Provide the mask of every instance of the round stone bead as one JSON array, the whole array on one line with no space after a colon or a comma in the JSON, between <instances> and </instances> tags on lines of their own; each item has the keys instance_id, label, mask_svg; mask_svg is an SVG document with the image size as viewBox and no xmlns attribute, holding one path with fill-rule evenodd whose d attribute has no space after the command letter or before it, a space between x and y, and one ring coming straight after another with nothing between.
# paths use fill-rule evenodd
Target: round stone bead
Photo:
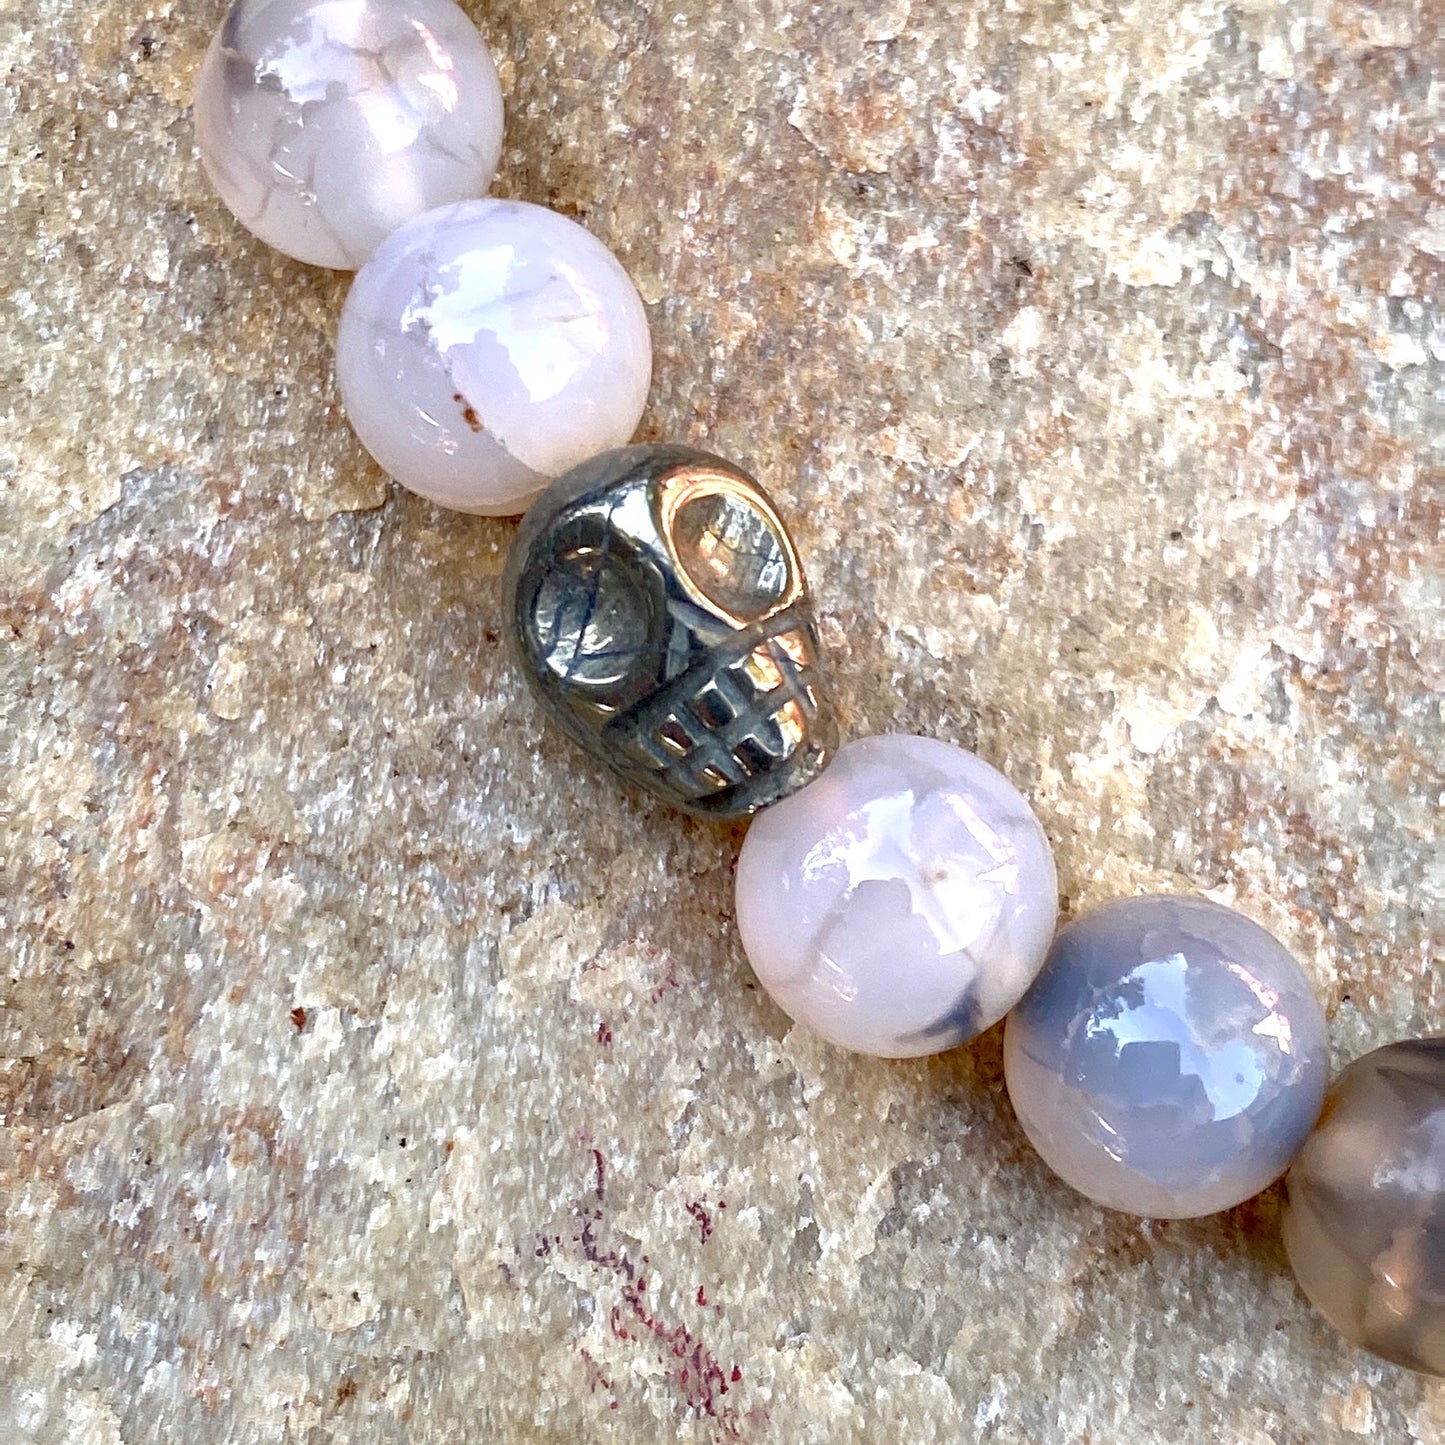
<instances>
[{"instance_id":1,"label":"round stone bead","mask_svg":"<svg viewBox=\"0 0 1445 1445\"><path fill-rule=\"evenodd\" d=\"M1351 1342L1406 1368L1445 1377L1445 1036L1396 1043L1376 1050L1350 1064L1331 1085L1320 1120L1286 1177L1288 1199L1284 1215L1284 1240L1297 1278L1310 1300Z\"/></svg>"},{"instance_id":2,"label":"round stone bead","mask_svg":"<svg viewBox=\"0 0 1445 1445\"><path fill-rule=\"evenodd\" d=\"M1267 1186L1285 1170L1318 1116L1329 1070L1324 1013L1296 961L1271 934L1233 910L1199 897L1149 896L1107 903L1062 928L1032 989L1010 1016L1005 1039L1006 1085L1025 1133L1048 1165L1073 1187L1107 1207L1151 1217L1192 1217L1231 1207Z\"/></svg>"},{"instance_id":3,"label":"round stone bead","mask_svg":"<svg viewBox=\"0 0 1445 1445\"><path fill-rule=\"evenodd\" d=\"M651 376L651 342L643 304L622 266L598 240L575 222L542 207L522 202L486 199L460 203L422 215L390 236L357 275L342 311L336 350L337 380L350 421L362 442L385 470L407 487L447 507L488 515L519 514L548 483L585 459L628 442L644 410Z\"/></svg>"},{"instance_id":4,"label":"round stone bead","mask_svg":"<svg viewBox=\"0 0 1445 1445\"><path fill-rule=\"evenodd\" d=\"M298 260L341 269L356 269L397 226L429 209L484 193L495 172L502 142L502 96L494 63L475 27L453 0L236 0L211 45L198 76L194 107L196 136L204 168L227 207L261 240Z\"/></svg>"},{"instance_id":5,"label":"round stone bead","mask_svg":"<svg viewBox=\"0 0 1445 1445\"><path fill-rule=\"evenodd\" d=\"M872 1056L911 1057L943 1051L971 1039L1002 1017L1025 991L1046 953L1058 910L1056 873L1047 839L1024 798L999 772L972 754L942 741L888 734L849 742L816 780L757 816L743 844L736 875L737 918L744 949L762 985L790 1017L834 1044Z\"/></svg>"}]
</instances>

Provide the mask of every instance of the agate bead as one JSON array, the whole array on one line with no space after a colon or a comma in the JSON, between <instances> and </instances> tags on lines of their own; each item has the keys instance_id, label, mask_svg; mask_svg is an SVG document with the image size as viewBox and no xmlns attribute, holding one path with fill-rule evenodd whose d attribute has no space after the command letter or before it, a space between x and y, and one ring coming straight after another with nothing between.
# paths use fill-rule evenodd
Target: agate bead
<instances>
[{"instance_id":1,"label":"agate bead","mask_svg":"<svg viewBox=\"0 0 1445 1445\"><path fill-rule=\"evenodd\" d=\"M1010 1016L1005 1041L1006 1084L1024 1131L1048 1165L1077 1190L1108 1207L1144 1216L1191 1217L1231 1207L1267 1186L1285 1170L1318 1116L1329 1068L1324 1013L1297 962L1273 936L1238 912L1199 897L1150 896L1117 901L1093 909L1062 929L1034 986Z\"/></svg>"},{"instance_id":2,"label":"agate bead","mask_svg":"<svg viewBox=\"0 0 1445 1445\"><path fill-rule=\"evenodd\" d=\"M738 925L745 951L762 985L791 1018L834 1044L870 1055L907 1058L947 1050L976 1036L1003 1016L1029 985L1047 950L1057 911L1057 880L1048 840L1025 800L999 771L948 742L893 734L866 738L845 745L820 777L759 815L743 843L736 879Z\"/></svg>"},{"instance_id":3,"label":"agate bead","mask_svg":"<svg viewBox=\"0 0 1445 1445\"><path fill-rule=\"evenodd\" d=\"M1351 1342L1408 1369L1445 1376L1445 1035L1396 1043L1375 1050L1350 1064L1330 1086L1319 1122L1286 1177L1285 1244L1297 1278L1309 1299Z\"/></svg>"},{"instance_id":4,"label":"agate bead","mask_svg":"<svg viewBox=\"0 0 1445 1445\"><path fill-rule=\"evenodd\" d=\"M496 171L503 134L502 94L491 55L469 18L452 0L238 0L227 15L202 64L195 93L195 130L202 162L223 203L261 240L298 260L339 269L358 268L393 230L427 209L483 194Z\"/></svg>"},{"instance_id":5,"label":"agate bead","mask_svg":"<svg viewBox=\"0 0 1445 1445\"><path fill-rule=\"evenodd\" d=\"M449 508L490 515L519 514L549 482L585 459L628 442L644 410L651 376L651 344L644 307L627 274L605 246L578 224L539 205L486 198L447 207L423 215L390 236L355 279L342 312L336 350L337 376L346 411L359 438L384 469L410 489Z\"/></svg>"}]
</instances>

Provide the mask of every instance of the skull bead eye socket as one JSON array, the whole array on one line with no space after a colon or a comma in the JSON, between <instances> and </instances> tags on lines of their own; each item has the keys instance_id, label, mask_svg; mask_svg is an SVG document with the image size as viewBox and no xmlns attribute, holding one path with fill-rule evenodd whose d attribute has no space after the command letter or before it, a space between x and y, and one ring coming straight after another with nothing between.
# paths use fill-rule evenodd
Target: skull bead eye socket
<instances>
[{"instance_id":1,"label":"skull bead eye socket","mask_svg":"<svg viewBox=\"0 0 1445 1445\"><path fill-rule=\"evenodd\" d=\"M593 688L615 687L636 672L644 653L653 651L653 605L634 568L620 564L616 553L592 541L579 540L555 554L536 591L531 611L530 630L535 651L546 667L564 683Z\"/></svg>"},{"instance_id":2,"label":"skull bead eye socket","mask_svg":"<svg viewBox=\"0 0 1445 1445\"><path fill-rule=\"evenodd\" d=\"M795 594L795 567L792 550L780 523L740 489L724 484L698 486L679 502L671 518L671 537L677 561L694 588L717 609L741 625L759 620L783 606Z\"/></svg>"}]
</instances>

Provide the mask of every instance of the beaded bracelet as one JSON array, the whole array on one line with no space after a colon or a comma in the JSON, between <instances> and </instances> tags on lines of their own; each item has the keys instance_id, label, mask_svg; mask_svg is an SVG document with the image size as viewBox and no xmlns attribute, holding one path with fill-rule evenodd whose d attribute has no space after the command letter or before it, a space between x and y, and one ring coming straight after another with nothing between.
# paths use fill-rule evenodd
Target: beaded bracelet
<instances>
[{"instance_id":1,"label":"beaded bracelet","mask_svg":"<svg viewBox=\"0 0 1445 1445\"><path fill-rule=\"evenodd\" d=\"M1206 898L1154 895L1105 903L1056 932L1057 882L1048 841L1023 796L988 763L944 741L892 734L839 745L808 587L793 542L764 488L727 460L679 446L628 446L646 405L652 356L644 305L618 261L581 226L538 205L483 199L502 149L502 100L496 69L475 28L450 0L238 0L210 48L198 81L194 116L202 160L223 201L256 236L301 261L359 271L340 316L336 372L348 415L363 444L394 479L441 505L488 516L526 513L505 574L506 628L520 667L546 710L581 747L627 782L698 816L754 820L737 862L737 924L760 983L791 1018L839 1047L893 1059L953 1049L1005 1017L1006 1086L1027 1137L1061 1178L1104 1206L1150 1217L1189 1217L1234 1206L1288 1172L1284 1243L1305 1293L1351 1341L1414 1370L1445 1375L1445 1036L1397 1042L1355 1061L1327 1091L1326 1019L1298 964L1269 932Z\"/></svg>"}]
</instances>

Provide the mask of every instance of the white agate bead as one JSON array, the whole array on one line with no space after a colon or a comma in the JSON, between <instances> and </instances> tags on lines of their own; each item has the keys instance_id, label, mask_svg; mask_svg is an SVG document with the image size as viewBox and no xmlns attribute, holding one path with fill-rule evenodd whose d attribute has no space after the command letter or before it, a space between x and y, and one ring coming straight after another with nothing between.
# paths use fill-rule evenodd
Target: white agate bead
<instances>
[{"instance_id":1,"label":"white agate bead","mask_svg":"<svg viewBox=\"0 0 1445 1445\"><path fill-rule=\"evenodd\" d=\"M993 767L958 747L932 739L894 734L847 743L819 778L757 816L744 842L736 875L737 920L744 948L762 985L793 1019L834 1044L866 1054L906 1058L938 1052L971 1039L1002 1017L1023 995L1044 960L1056 920L1058 883L1048 841L1023 796Z\"/></svg>"},{"instance_id":2,"label":"white agate bead","mask_svg":"<svg viewBox=\"0 0 1445 1445\"><path fill-rule=\"evenodd\" d=\"M645 407L651 376L651 345L645 309L625 270L598 240L576 223L543 207L516 201L477 200L439 209L416 219L389 238L357 276L343 308L336 349L338 383L350 421L362 442L385 470L408 488L449 508L486 515L519 514L550 481L591 456L629 442Z\"/></svg>"},{"instance_id":3,"label":"white agate bead","mask_svg":"<svg viewBox=\"0 0 1445 1445\"><path fill-rule=\"evenodd\" d=\"M225 205L261 240L298 260L339 269L359 268L393 230L431 208L484 193L496 170L503 134L502 96L496 70L487 48L468 17L452 0L237 0L217 33L200 69L195 96L195 132L203 165Z\"/></svg>"}]
</instances>

